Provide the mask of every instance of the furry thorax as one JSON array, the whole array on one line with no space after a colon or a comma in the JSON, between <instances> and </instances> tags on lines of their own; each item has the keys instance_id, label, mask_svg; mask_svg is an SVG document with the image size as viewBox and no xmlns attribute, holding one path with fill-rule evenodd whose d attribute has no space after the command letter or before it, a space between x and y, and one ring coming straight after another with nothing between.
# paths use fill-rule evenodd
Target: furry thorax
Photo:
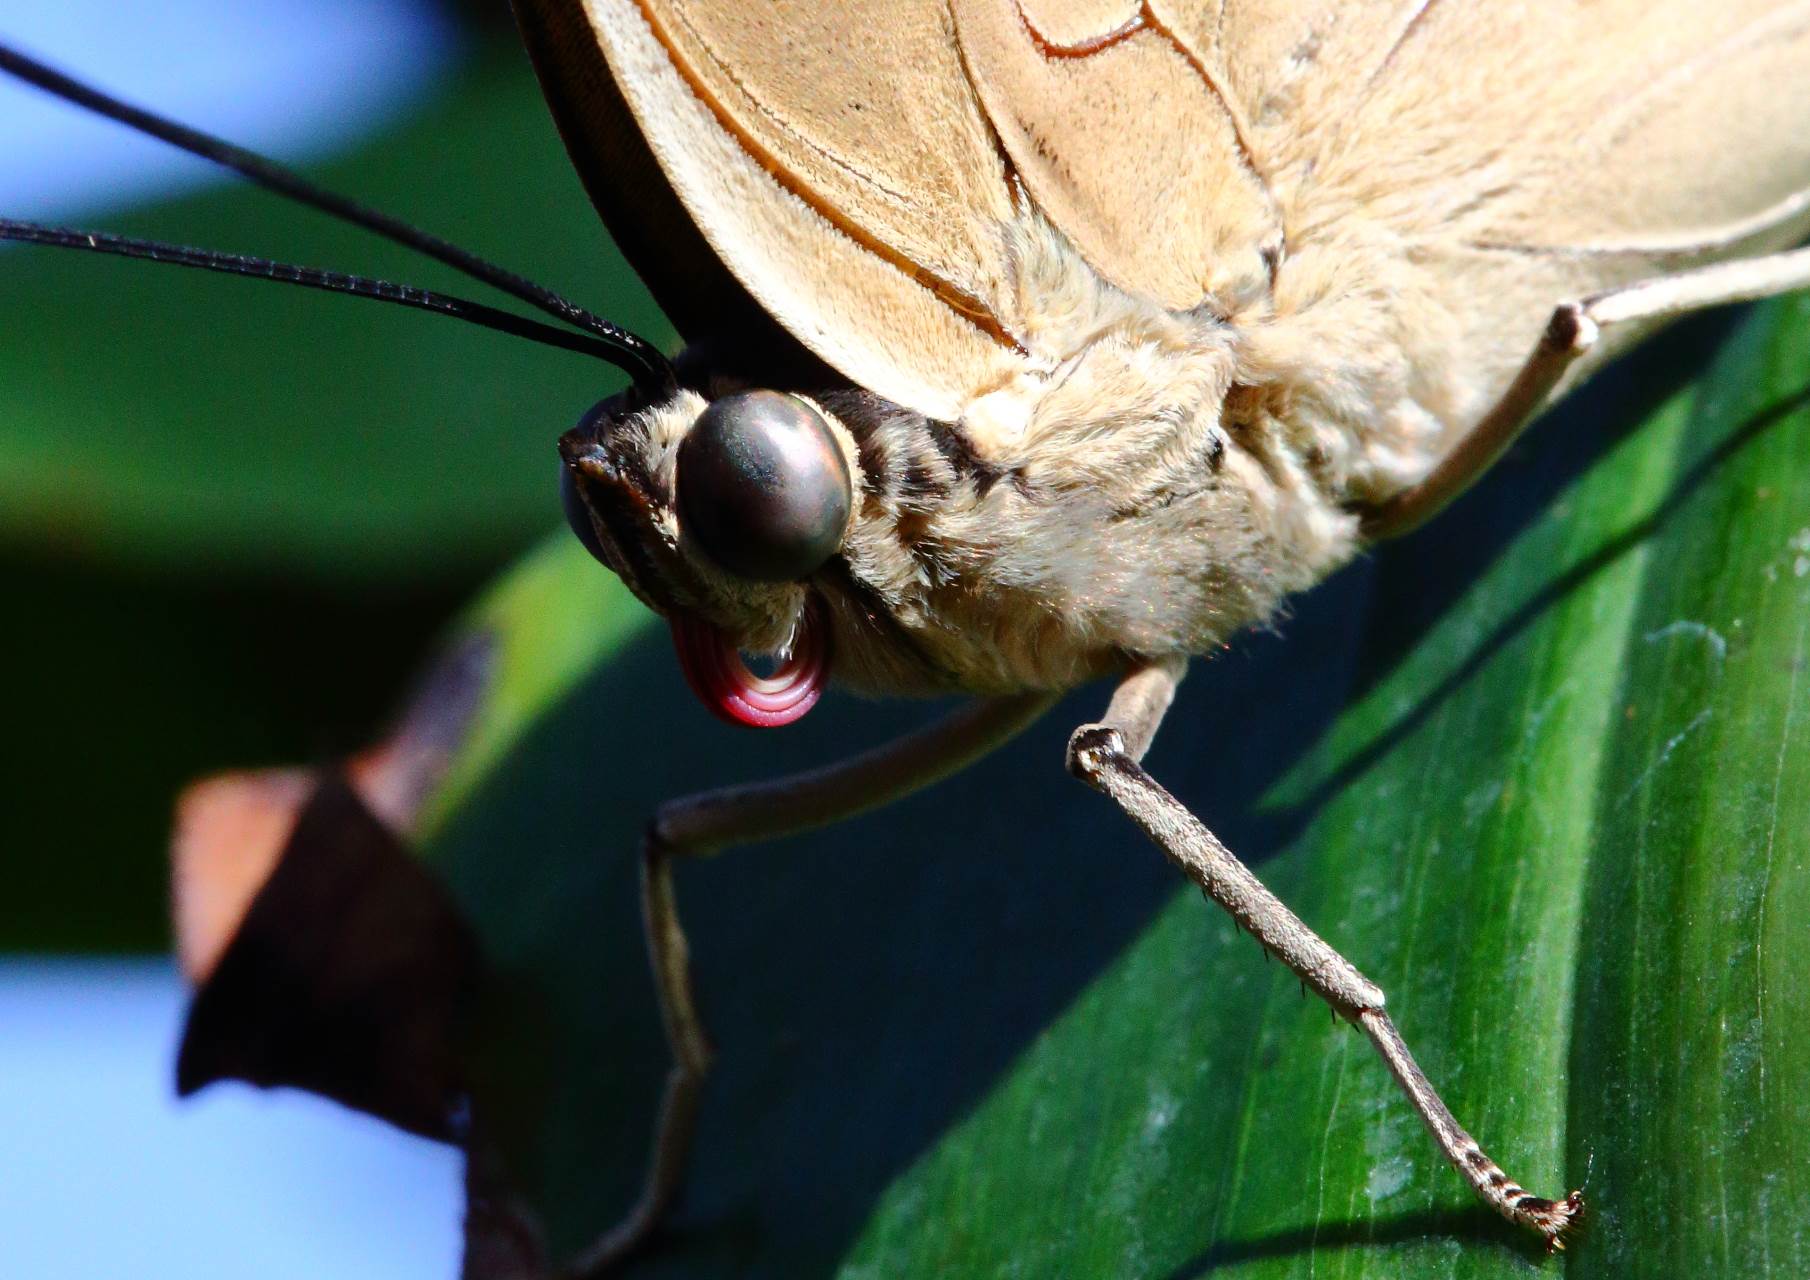
<instances>
[{"instance_id":1,"label":"furry thorax","mask_svg":"<svg viewBox=\"0 0 1810 1280\"><path fill-rule=\"evenodd\" d=\"M811 608L831 626L836 675L846 686L873 694L1063 689L1145 658L1209 652L1237 629L1268 620L1286 595L1314 584L1357 550L1357 523L1347 504L1415 478L1440 430L1412 401L1393 336L1343 322L1338 262L1287 261L1253 306L1174 314L1104 283L1046 223L1030 220L1010 230L1021 342L1036 370L973 400L959 423L939 423L848 385L799 389L831 426L855 477L855 514L839 555L806 583L753 584L724 573L688 538L674 503L677 445L708 401L747 382L714 375L650 408L628 412L601 405L594 440L635 493L635 528L615 528L612 566L658 611L694 610L753 652L784 653Z\"/></svg>"}]
</instances>

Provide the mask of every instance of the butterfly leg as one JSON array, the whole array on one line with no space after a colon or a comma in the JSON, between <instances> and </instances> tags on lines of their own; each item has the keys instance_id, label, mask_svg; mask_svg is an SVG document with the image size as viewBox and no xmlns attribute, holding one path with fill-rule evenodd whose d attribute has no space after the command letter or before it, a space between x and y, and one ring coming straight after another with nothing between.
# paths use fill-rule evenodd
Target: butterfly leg
<instances>
[{"instance_id":1,"label":"butterfly leg","mask_svg":"<svg viewBox=\"0 0 1810 1280\"><path fill-rule=\"evenodd\" d=\"M1555 1250L1583 1210L1580 1192L1556 1201L1531 1194L1507 1177L1460 1125L1420 1069L1384 1009L1384 993L1286 907L1196 818L1145 771L1140 762L1182 675L1181 663L1142 668L1116 690L1103 721L1078 727L1068 742L1068 770L1112 799L1185 875L1340 1015L1364 1031L1448 1159L1485 1202L1509 1220L1540 1232Z\"/></svg>"},{"instance_id":2,"label":"butterfly leg","mask_svg":"<svg viewBox=\"0 0 1810 1280\"><path fill-rule=\"evenodd\" d=\"M571 1268L575 1276L595 1276L634 1251L670 1207L682 1183L713 1050L695 1000L686 938L677 911L672 870L676 858L710 856L737 845L819 828L902 798L966 767L1034 722L1054 700L1054 695L1032 694L977 701L927 728L831 765L763 783L724 788L669 801L655 813L642 842L642 904L647 943L666 1037L673 1054L656 1121L650 1162L640 1199L625 1218L582 1253Z\"/></svg>"},{"instance_id":3,"label":"butterfly leg","mask_svg":"<svg viewBox=\"0 0 1810 1280\"><path fill-rule=\"evenodd\" d=\"M1436 513L1480 476L1509 446L1545 402L1571 365L1594 347L1605 330L1629 323L1658 321L1714 306L1754 300L1810 287L1810 247L1776 254L1727 262L1684 273L1653 278L1557 307L1538 345L1500 400L1428 475L1415 486L1361 513L1364 538L1373 542L1409 532Z\"/></svg>"}]
</instances>

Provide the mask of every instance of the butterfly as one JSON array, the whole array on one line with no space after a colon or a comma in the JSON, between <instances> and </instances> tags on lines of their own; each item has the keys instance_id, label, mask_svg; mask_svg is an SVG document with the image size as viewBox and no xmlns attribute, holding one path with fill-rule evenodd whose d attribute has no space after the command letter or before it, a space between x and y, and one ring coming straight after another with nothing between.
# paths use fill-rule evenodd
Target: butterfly
<instances>
[{"instance_id":1,"label":"butterfly","mask_svg":"<svg viewBox=\"0 0 1810 1280\"><path fill-rule=\"evenodd\" d=\"M968 692L979 700L931 729L799 778L674 801L658 810L643 850L650 949L676 1062L656 1125L649 1185L634 1212L583 1259L598 1268L637 1247L679 1191L711 1054L694 998L671 874L675 859L830 821L916 791L1014 736L1071 687L1106 676L1119 682L1104 716L1071 736L1067 763L1378 1051L1445 1157L1488 1205L1557 1247L1583 1212L1580 1192L1546 1198L1510 1179L1451 1114L1397 1032L1380 989L1282 904L1141 763L1187 665L1383 539L1417 526L1489 466L1536 412L1667 317L1810 285L1810 254L1787 249L1810 227L1810 152L1797 85L1810 59L1810 8L1786 3L1572 8L1465 3L1055 4L1028 1L749 7L673 0L523 0L517 13L553 113L600 212L688 343L678 358L463 256L458 264L587 331L568 341L630 369L632 389L595 407L561 442L566 513L580 542L671 624L679 665L704 704L726 720L772 728L806 715L830 679L874 695ZM517 323L437 298L419 304L506 328ZM773 673L756 675L745 653L772 655Z\"/></svg>"}]
</instances>

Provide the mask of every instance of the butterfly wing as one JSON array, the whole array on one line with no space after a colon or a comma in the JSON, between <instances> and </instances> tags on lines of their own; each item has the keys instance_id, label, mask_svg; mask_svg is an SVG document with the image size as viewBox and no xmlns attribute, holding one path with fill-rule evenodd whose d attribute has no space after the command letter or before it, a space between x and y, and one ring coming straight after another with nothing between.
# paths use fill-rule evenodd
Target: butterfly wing
<instances>
[{"instance_id":1,"label":"butterfly wing","mask_svg":"<svg viewBox=\"0 0 1810 1280\"><path fill-rule=\"evenodd\" d=\"M1240 310L1265 291L1281 245L1280 209L1251 149L1251 125L1202 35L1202 23L1180 23L1138 2L1078 4L1051 0L953 0L961 56L1018 179L1038 207L1109 282L1180 312L1203 306L1226 314Z\"/></svg>"},{"instance_id":2,"label":"butterfly wing","mask_svg":"<svg viewBox=\"0 0 1810 1280\"><path fill-rule=\"evenodd\" d=\"M1604 0L1588 5L1467 0L856 0L830 5L704 0L520 0L526 27L561 31L559 57L535 51L552 98L568 100L581 168L624 163L604 212L631 248L677 244L695 261L697 233L757 304L845 377L943 420L1030 369L1025 308L1014 288L1006 227L1032 209L1061 232L1105 280L1174 309L1253 315L1310 308L1321 295L1365 291L1336 277L1355 228L1413 270L1405 321L1386 337L1466 391L1438 396L1437 417L1462 418L1499 390L1556 302L1680 265L1780 242L1802 232L1809 199L1810 75L1810 4L1799 0ZM709 323L721 269L710 263L656 289L688 332ZM1272 300L1278 272L1321 260L1295 270L1293 297ZM632 117L641 139L609 141Z\"/></svg>"},{"instance_id":3,"label":"butterfly wing","mask_svg":"<svg viewBox=\"0 0 1810 1280\"><path fill-rule=\"evenodd\" d=\"M1291 252L1336 248L1355 228L1393 244L1425 293L1415 331L1400 335L1418 368L1448 368L1461 392L1443 413L1461 426L1495 398L1529 351L1554 304L1702 262L1789 244L1810 230L1810 8L1801 0L1606 0L1589 4L1448 0L1224 0L1220 5L1151 5L1190 29L1250 121L1251 150L1284 209Z\"/></svg>"},{"instance_id":4,"label":"butterfly wing","mask_svg":"<svg viewBox=\"0 0 1810 1280\"><path fill-rule=\"evenodd\" d=\"M772 321L747 294L712 250L665 179L606 65L601 60L593 31L579 4L523 3L516 6L518 22L550 108L579 175L617 245L632 262L668 318L689 342L726 330L745 334L769 328Z\"/></svg>"},{"instance_id":5,"label":"butterfly wing","mask_svg":"<svg viewBox=\"0 0 1810 1280\"><path fill-rule=\"evenodd\" d=\"M752 297L812 350L861 386L935 416L955 420L967 399L1011 378L1024 356L1001 322L1009 289L1001 230L1014 208L1005 165L962 65L943 8L869 0L831 5L746 5L678 0L529 0L520 7L533 25L580 24L589 32L590 60L613 80L666 180L707 242ZM562 85L569 75L541 60L543 78ZM585 61L573 45L566 66Z\"/></svg>"},{"instance_id":6,"label":"butterfly wing","mask_svg":"<svg viewBox=\"0 0 1810 1280\"><path fill-rule=\"evenodd\" d=\"M1336 216L1337 209L1319 207L1314 188L1361 200L1415 238L1578 250L1685 252L1742 238L1801 198L1810 168L1810 95L1803 91L1810 62L1810 6L1799 0L1729 0L1709 6L1689 0L1604 0L1586 5L1463 0L1357 3L1346 0L1225 0L1224 6L1152 5L1193 15L1200 39L1252 121L1252 144L1265 171L1284 187L1297 219Z\"/></svg>"}]
</instances>

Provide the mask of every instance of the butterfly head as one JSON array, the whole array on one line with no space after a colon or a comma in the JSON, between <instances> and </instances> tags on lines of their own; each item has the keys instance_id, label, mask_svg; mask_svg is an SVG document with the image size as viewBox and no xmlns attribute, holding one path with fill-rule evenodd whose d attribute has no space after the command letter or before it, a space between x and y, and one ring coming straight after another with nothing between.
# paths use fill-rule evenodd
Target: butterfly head
<instances>
[{"instance_id":1,"label":"butterfly head","mask_svg":"<svg viewBox=\"0 0 1810 1280\"><path fill-rule=\"evenodd\" d=\"M601 403L561 440L562 492L568 521L585 547L670 623L686 679L708 708L732 722L768 728L792 722L811 709L827 681L832 627L812 582L838 556L851 521L858 470L848 433L805 398L768 390L737 391L708 401L694 391L680 390L649 407L624 397ZM741 654L760 654L776 664L770 675L755 675Z\"/></svg>"}]
</instances>

